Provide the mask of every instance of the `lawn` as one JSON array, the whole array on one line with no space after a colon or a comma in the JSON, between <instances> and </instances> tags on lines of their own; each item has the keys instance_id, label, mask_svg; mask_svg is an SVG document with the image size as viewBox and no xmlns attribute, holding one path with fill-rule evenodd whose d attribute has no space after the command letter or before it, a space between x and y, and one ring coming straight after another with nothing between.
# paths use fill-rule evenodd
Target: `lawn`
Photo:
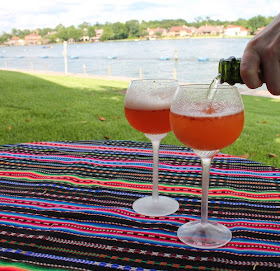
<instances>
[{"instance_id":1,"label":"lawn","mask_svg":"<svg viewBox=\"0 0 280 271\"><path fill-rule=\"evenodd\" d=\"M0 91L1 98L0 115L1 119L0 128L0 144L9 144L22 142L45 141L78 140L102 140L106 139L119 140L129 140L148 141L143 134L131 128L126 120L123 109L124 91L130 82L73 77L31 74L9 71L0 71ZM280 100L268 98L249 96L243 96L246 115L244 129L239 139L234 144L221 151L231 154L241 156L270 165L280 167L279 157L280 141ZM171 132L161 143L167 144L182 145Z\"/></svg>"}]
</instances>

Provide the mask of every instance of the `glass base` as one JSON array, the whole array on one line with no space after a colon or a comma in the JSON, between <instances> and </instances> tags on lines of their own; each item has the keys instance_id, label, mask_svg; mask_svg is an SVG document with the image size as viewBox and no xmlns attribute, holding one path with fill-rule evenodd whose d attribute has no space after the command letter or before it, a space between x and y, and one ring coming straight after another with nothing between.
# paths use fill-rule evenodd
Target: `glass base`
<instances>
[{"instance_id":1,"label":"glass base","mask_svg":"<svg viewBox=\"0 0 280 271\"><path fill-rule=\"evenodd\" d=\"M193 221L183 225L178 229L177 234L180 240L184 243L192 247L208 249L220 247L226 244L230 241L232 237L232 233L228 228L221 224L213 222L209 222L202 225L200 221Z\"/></svg>"},{"instance_id":2,"label":"glass base","mask_svg":"<svg viewBox=\"0 0 280 271\"><path fill-rule=\"evenodd\" d=\"M153 199L152 196L147 196L149 197L140 198L136 200L133 204L133 207L134 211L140 214L148 216L165 216L173 213L177 211L179 207L179 203L174 199L169 197L163 196L159 196L158 199Z\"/></svg>"}]
</instances>

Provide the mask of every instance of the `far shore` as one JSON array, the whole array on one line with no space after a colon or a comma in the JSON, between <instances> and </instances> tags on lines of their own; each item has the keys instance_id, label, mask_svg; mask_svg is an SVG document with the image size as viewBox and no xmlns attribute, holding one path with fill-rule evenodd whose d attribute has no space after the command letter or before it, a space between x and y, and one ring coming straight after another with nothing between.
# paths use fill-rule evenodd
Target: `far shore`
<instances>
[{"instance_id":1,"label":"far shore","mask_svg":"<svg viewBox=\"0 0 280 271\"><path fill-rule=\"evenodd\" d=\"M251 38L255 37L253 35L241 36L218 36L205 35L201 36L194 36L188 37L190 36L184 37L160 37L154 40L162 41L171 40L180 40L199 39L238 39ZM151 40L144 38L139 38L121 39L117 40L113 40L97 41L100 42L122 42L149 41L153 41L151 38ZM63 42L56 42L58 43L54 43L42 44L44 43L38 44L34 44L16 45L12 45L0 44L0 47L12 47L25 46L52 45L63 44ZM69 44L80 44L87 43L85 44L91 43L95 43L97 42L83 41L79 41L75 42L67 43Z\"/></svg>"}]
</instances>

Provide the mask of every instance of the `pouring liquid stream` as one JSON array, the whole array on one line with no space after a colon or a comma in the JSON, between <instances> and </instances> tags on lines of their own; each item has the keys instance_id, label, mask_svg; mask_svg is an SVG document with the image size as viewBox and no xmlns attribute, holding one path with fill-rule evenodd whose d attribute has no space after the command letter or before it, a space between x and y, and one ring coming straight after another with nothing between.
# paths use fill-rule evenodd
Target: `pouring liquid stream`
<instances>
[{"instance_id":1,"label":"pouring liquid stream","mask_svg":"<svg viewBox=\"0 0 280 271\"><path fill-rule=\"evenodd\" d=\"M214 78L209 87L209 89L207 93L207 102L206 107L205 109L206 113L210 114L215 112L214 106L213 104L215 96L218 90L218 86L222 83L220 83L221 76L220 74Z\"/></svg>"}]
</instances>

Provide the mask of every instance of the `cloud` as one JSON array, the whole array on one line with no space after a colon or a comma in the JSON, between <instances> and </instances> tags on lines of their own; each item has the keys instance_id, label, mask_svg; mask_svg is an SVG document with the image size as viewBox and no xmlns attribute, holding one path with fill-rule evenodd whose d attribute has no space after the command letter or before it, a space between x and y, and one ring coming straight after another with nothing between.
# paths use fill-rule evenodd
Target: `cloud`
<instances>
[{"instance_id":1,"label":"cloud","mask_svg":"<svg viewBox=\"0 0 280 271\"><path fill-rule=\"evenodd\" d=\"M143 11L153 8L159 8L168 6L165 3L165 5L161 3L149 2L134 2L136 3L132 3L129 5L128 6L127 10L136 11Z\"/></svg>"},{"instance_id":2,"label":"cloud","mask_svg":"<svg viewBox=\"0 0 280 271\"><path fill-rule=\"evenodd\" d=\"M132 0L54 0L41 1L35 0L7 0L0 10L0 33L3 31L10 32L12 28L21 29L32 29L48 27L55 28L59 23L67 26L74 25L76 26L84 22L88 22L92 24L110 22L123 22L134 19L147 21L151 20L174 19L182 18L189 22L193 22L196 17L209 17L215 20L235 20L239 18L248 19L257 15L270 16L275 16L279 11L279 0L222 0L187 0L144 0L146 1Z\"/></svg>"}]
</instances>

